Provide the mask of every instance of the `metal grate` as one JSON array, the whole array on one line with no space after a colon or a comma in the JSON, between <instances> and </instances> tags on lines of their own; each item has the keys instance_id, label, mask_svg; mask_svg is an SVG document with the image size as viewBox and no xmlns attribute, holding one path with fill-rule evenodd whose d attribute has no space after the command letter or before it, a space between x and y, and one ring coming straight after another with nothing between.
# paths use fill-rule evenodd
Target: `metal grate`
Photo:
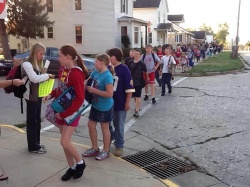
<instances>
[{"instance_id":1,"label":"metal grate","mask_svg":"<svg viewBox=\"0 0 250 187\"><path fill-rule=\"evenodd\" d=\"M141 152L123 157L123 159L145 170L153 175L162 179L166 179L195 169L196 167L193 165L188 164L180 160L179 159L166 154L155 149L149 149L151 150Z\"/></svg>"}]
</instances>

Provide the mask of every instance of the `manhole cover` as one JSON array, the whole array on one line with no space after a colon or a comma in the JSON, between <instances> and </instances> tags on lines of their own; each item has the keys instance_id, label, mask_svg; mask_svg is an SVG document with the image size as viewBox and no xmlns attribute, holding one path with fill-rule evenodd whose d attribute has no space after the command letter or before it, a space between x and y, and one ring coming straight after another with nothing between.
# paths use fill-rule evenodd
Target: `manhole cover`
<instances>
[{"instance_id":1,"label":"manhole cover","mask_svg":"<svg viewBox=\"0 0 250 187\"><path fill-rule=\"evenodd\" d=\"M147 151L141 151L141 152L123 157L123 159L145 170L153 175L162 179L166 179L195 169L195 166L186 163L177 158L171 156L159 151L155 149L151 149Z\"/></svg>"}]
</instances>

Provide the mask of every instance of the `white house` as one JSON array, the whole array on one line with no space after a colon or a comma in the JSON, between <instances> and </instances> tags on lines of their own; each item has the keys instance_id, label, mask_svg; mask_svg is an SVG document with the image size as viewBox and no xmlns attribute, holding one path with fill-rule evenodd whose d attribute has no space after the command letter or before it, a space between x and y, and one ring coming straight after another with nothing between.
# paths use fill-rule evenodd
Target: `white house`
<instances>
[{"instance_id":1,"label":"white house","mask_svg":"<svg viewBox=\"0 0 250 187\"><path fill-rule=\"evenodd\" d=\"M174 31L173 24L168 22L167 18L169 10L167 0L137 0L134 2L134 6L133 13L134 17L145 20L148 22L148 35L147 40L143 42L146 43L154 45L152 46L162 45L168 43L168 37L167 39L168 32L172 32ZM147 32L142 34L147 35Z\"/></svg>"},{"instance_id":2,"label":"white house","mask_svg":"<svg viewBox=\"0 0 250 187\"><path fill-rule=\"evenodd\" d=\"M10 48L15 49L19 52L23 52L29 50L34 43L40 42L49 47L59 47L66 44L70 44L74 46L80 54L97 54L102 53L113 47L121 47L121 35L128 35L131 42L131 47L141 47L141 29L146 27L147 22L133 17L133 4L134 0L96 0L92 1L88 0L43 0L42 2L47 4L47 8L49 19L50 21L54 21L54 25L52 27L44 28L44 38L31 39L27 40L10 36Z\"/></svg>"}]
</instances>

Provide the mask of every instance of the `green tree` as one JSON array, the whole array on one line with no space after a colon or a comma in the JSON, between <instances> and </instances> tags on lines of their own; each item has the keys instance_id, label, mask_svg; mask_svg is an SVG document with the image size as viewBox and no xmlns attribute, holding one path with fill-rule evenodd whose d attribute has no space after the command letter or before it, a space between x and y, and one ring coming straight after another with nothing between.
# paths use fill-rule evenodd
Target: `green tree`
<instances>
[{"instance_id":1,"label":"green tree","mask_svg":"<svg viewBox=\"0 0 250 187\"><path fill-rule=\"evenodd\" d=\"M213 35L214 35L214 31L212 30L211 26L206 26L204 22L203 25L199 27L199 30L202 31L206 31L212 34Z\"/></svg>"},{"instance_id":2,"label":"green tree","mask_svg":"<svg viewBox=\"0 0 250 187\"><path fill-rule=\"evenodd\" d=\"M16 36L20 37L18 36L24 37L28 39L31 38L42 37L44 32L43 33L44 27L52 26L53 22L49 21L48 14L49 13L45 12L46 4L42 4L42 0L8 0L7 3L7 13L8 21L6 25L7 29L7 33ZM6 59L11 59L10 51L9 48L9 44L3 41L8 41L6 32L5 28L5 24L3 20L1 21L0 19L0 35L2 43L4 54Z\"/></svg>"},{"instance_id":3,"label":"green tree","mask_svg":"<svg viewBox=\"0 0 250 187\"><path fill-rule=\"evenodd\" d=\"M246 41L248 42L244 45L250 47L250 41Z\"/></svg>"},{"instance_id":4,"label":"green tree","mask_svg":"<svg viewBox=\"0 0 250 187\"><path fill-rule=\"evenodd\" d=\"M122 43L124 48L129 48L130 44L131 44L130 39L128 35L125 35L121 36L121 43Z\"/></svg>"},{"instance_id":5,"label":"green tree","mask_svg":"<svg viewBox=\"0 0 250 187\"><path fill-rule=\"evenodd\" d=\"M217 42L218 43L223 44L225 47L226 43L226 38L229 34L228 29L229 31L229 25L226 23L222 23L224 24L219 24L219 29L217 33L215 35L215 39Z\"/></svg>"}]
</instances>

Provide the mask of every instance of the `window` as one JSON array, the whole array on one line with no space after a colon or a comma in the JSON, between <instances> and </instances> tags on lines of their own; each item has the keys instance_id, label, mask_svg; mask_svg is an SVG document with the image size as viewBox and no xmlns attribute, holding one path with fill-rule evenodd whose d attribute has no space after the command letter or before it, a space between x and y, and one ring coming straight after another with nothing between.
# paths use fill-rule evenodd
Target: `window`
<instances>
[{"instance_id":1,"label":"window","mask_svg":"<svg viewBox=\"0 0 250 187\"><path fill-rule=\"evenodd\" d=\"M134 44L138 44L139 42L139 27L134 27Z\"/></svg>"},{"instance_id":2,"label":"window","mask_svg":"<svg viewBox=\"0 0 250 187\"><path fill-rule=\"evenodd\" d=\"M82 39L83 39L82 35L83 37L82 29L83 31L82 26L75 26L75 30L76 44L81 44L83 43Z\"/></svg>"},{"instance_id":3,"label":"window","mask_svg":"<svg viewBox=\"0 0 250 187\"><path fill-rule=\"evenodd\" d=\"M53 35L53 27L48 27L47 29L48 33L46 34L48 34L48 38L54 38Z\"/></svg>"},{"instance_id":4,"label":"window","mask_svg":"<svg viewBox=\"0 0 250 187\"><path fill-rule=\"evenodd\" d=\"M46 0L47 12L53 12L53 0Z\"/></svg>"},{"instance_id":5,"label":"window","mask_svg":"<svg viewBox=\"0 0 250 187\"><path fill-rule=\"evenodd\" d=\"M175 35L175 42L177 43L182 42L182 35Z\"/></svg>"},{"instance_id":6,"label":"window","mask_svg":"<svg viewBox=\"0 0 250 187\"><path fill-rule=\"evenodd\" d=\"M128 0L121 0L121 13L125 13L128 14Z\"/></svg>"},{"instance_id":7,"label":"window","mask_svg":"<svg viewBox=\"0 0 250 187\"><path fill-rule=\"evenodd\" d=\"M82 5L81 0L75 0L75 10L82 10Z\"/></svg>"},{"instance_id":8,"label":"window","mask_svg":"<svg viewBox=\"0 0 250 187\"><path fill-rule=\"evenodd\" d=\"M151 44L152 44L152 32L150 33L148 33L148 43Z\"/></svg>"},{"instance_id":9,"label":"window","mask_svg":"<svg viewBox=\"0 0 250 187\"><path fill-rule=\"evenodd\" d=\"M158 15L158 23L160 23L160 15L161 15L159 10Z\"/></svg>"},{"instance_id":10,"label":"window","mask_svg":"<svg viewBox=\"0 0 250 187\"><path fill-rule=\"evenodd\" d=\"M121 26L121 36L126 35L127 35L127 26Z\"/></svg>"}]
</instances>

